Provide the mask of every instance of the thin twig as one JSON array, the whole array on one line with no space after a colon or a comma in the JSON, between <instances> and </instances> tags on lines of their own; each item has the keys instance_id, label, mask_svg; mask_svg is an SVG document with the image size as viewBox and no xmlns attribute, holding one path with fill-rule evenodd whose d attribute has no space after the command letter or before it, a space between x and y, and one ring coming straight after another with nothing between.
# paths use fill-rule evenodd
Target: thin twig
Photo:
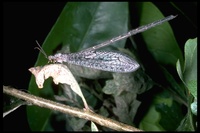
<instances>
[{"instance_id":1,"label":"thin twig","mask_svg":"<svg viewBox=\"0 0 200 133\"><path fill-rule=\"evenodd\" d=\"M5 93L9 95L11 95L20 99L22 99L34 105L36 105L40 107L46 108L57 111L67 114L73 115L73 116L89 120L94 122L102 126L103 126L119 131L142 131L138 129L129 125L113 120L100 115L96 114L93 112L87 110L75 108L49 100L38 97L21 91L7 86L3 86L3 93Z\"/></svg>"}]
</instances>

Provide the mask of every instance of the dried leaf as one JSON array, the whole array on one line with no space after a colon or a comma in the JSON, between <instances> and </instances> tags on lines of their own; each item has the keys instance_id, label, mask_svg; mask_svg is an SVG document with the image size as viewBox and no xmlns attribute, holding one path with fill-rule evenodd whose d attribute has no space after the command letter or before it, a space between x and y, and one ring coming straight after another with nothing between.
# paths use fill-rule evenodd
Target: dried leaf
<instances>
[{"instance_id":1,"label":"dried leaf","mask_svg":"<svg viewBox=\"0 0 200 133\"><path fill-rule=\"evenodd\" d=\"M66 65L60 64L49 64L51 65L46 65L42 67L40 66L30 68L29 71L34 75L36 79L36 83L38 87L39 88L43 88L43 84L46 79L50 77L52 77L55 84L59 84L59 83L63 84L67 84L70 85L71 89L82 98L84 105L86 109L89 109L88 105L86 101L78 84L74 77Z\"/></svg>"}]
</instances>

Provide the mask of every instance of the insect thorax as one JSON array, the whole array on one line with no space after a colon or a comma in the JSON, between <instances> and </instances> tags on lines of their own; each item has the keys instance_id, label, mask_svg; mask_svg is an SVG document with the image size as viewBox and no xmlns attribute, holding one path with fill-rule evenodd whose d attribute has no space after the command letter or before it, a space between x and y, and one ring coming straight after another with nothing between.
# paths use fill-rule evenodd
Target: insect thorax
<instances>
[{"instance_id":1,"label":"insect thorax","mask_svg":"<svg viewBox=\"0 0 200 133\"><path fill-rule=\"evenodd\" d=\"M55 63L59 63L68 62L68 54L56 53L58 54L48 56L49 63L50 62Z\"/></svg>"}]
</instances>

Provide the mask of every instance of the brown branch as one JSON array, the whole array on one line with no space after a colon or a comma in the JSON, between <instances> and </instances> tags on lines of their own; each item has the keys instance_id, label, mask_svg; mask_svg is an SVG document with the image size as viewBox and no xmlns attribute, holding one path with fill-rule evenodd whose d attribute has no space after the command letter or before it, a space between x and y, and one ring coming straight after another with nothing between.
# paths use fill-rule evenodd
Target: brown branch
<instances>
[{"instance_id":1,"label":"brown branch","mask_svg":"<svg viewBox=\"0 0 200 133\"><path fill-rule=\"evenodd\" d=\"M57 111L67 114L73 115L74 116L92 121L102 126L103 126L119 131L142 131L138 129L129 125L113 120L100 115L96 114L93 112L87 110L75 108L49 100L38 97L24 92L18 90L7 86L3 86L3 93L5 93L26 101L29 103L45 108L51 109Z\"/></svg>"}]
</instances>

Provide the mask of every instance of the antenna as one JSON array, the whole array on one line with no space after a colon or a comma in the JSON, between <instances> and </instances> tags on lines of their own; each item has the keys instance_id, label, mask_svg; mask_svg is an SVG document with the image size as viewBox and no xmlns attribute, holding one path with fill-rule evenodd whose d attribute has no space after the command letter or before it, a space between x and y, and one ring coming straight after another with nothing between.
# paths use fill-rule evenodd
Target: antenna
<instances>
[{"instance_id":1,"label":"antenna","mask_svg":"<svg viewBox=\"0 0 200 133\"><path fill-rule=\"evenodd\" d=\"M39 46L34 48L37 49L45 56L45 58L49 59L48 58L48 56L47 55L40 45L36 39L36 42L38 45Z\"/></svg>"}]
</instances>

